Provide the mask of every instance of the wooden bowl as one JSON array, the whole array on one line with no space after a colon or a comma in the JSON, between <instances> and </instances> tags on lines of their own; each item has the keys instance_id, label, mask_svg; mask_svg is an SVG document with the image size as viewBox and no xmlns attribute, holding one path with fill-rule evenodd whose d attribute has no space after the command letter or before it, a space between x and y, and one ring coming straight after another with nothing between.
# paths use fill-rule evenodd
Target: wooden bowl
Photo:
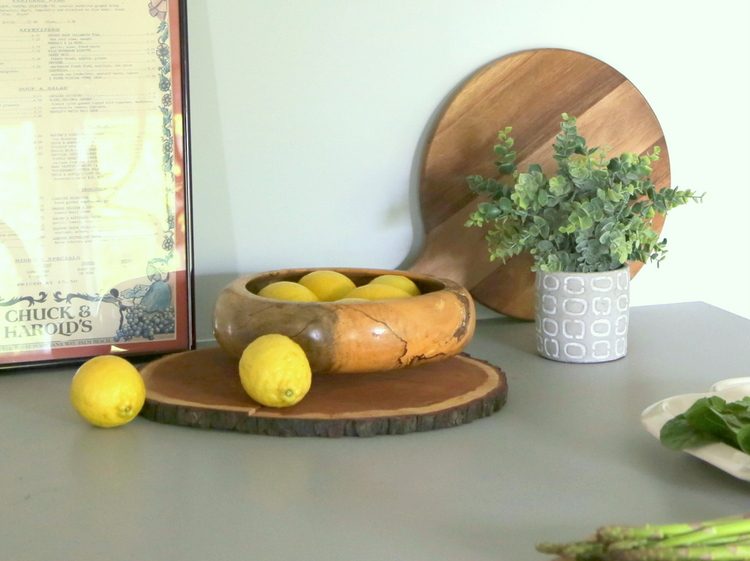
<instances>
[{"instance_id":1,"label":"wooden bowl","mask_svg":"<svg viewBox=\"0 0 750 561\"><path fill-rule=\"evenodd\" d=\"M296 281L316 268L271 271L239 278L225 287L218 297L214 313L214 334L221 347L231 356L239 358L247 345L262 334L277 333L287 335L300 344L307 354L313 372L373 372L396 369L447 358L460 352L473 336L476 317L473 299L467 290L453 281L405 271L366 269L335 269L360 286L381 274L398 274L406 276L416 283L422 294L414 297L388 300L357 302L291 302L260 297L256 293L270 283L283 280Z\"/></svg>"}]
</instances>

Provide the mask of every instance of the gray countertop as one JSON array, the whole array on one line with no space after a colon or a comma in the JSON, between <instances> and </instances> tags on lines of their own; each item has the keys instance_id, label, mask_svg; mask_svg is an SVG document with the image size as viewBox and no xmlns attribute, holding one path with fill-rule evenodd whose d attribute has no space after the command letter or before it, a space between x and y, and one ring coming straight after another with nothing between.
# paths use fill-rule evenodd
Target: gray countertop
<instances>
[{"instance_id":1,"label":"gray countertop","mask_svg":"<svg viewBox=\"0 0 750 561\"><path fill-rule=\"evenodd\" d=\"M675 394L706 391L716 380L750 375L750 321L703 303L633 308L627 357L602 365L568 365L548 361L534 354L534 324L484 313L467 352L502 367L509 381L507 406L492 416L464 426L430 432L368 438L281 438L167 426L139 418L123 428L105 430L87 426L69 406L68 391L74 367L41 368L0 374L0 559L12 561L190 560L515 561L550 559L534 551L535 542L579 540L604 523L636 524L707 519L750 510L750 485L686 454L666 450L640 426L639 413L649 404Z\"/></svg>"}]
</instances>

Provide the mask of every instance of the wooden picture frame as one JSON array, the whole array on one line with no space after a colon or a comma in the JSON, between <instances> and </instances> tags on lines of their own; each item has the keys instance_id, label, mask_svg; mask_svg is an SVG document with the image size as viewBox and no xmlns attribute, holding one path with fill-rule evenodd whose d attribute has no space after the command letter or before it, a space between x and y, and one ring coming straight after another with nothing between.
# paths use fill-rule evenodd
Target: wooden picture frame
<instances>
[{"instance_id":1,"label":"wooden picture frame","mask_svg":"<svg viewBox=\"0 0 750 561\"><path fill-rule=\"evenodd\" d=\"M187 33L186 0L154 0L139 2L121 0L91 7L78 2L8 3L0 10L0 207L0 369L64 361L79 361L98 354L147 355L188 350L194 348Z\"/></svg>"}]
</instances>

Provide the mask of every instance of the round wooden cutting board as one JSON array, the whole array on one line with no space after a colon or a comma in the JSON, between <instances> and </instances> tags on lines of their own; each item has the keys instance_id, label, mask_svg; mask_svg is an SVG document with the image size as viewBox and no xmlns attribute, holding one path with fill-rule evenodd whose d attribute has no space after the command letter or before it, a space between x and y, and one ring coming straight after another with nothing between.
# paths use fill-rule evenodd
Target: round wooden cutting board
<instances>
[{"instance_id":1,"label":"round wooden cutting board","mask_svg":"<svg viewBox=\"0 0 750 561\"><path fill-rule=\"evenodd\" d=\"M448 359L404 369L375 373L316 374L309 392L301 402L290 408L267 408L253 401L244 391L239 381L238 362L218 347L169 355L145 365L141 370L147 389L146 402L140 415L155 421L171 424L280 436L370 436L382 434L400 434L445 428L462 424L490 415L505 404L508 389L505 375L500 369L465 355L457 355Z\"/></svg>"},{"instance_id":2,"label":"round wooden cutting board","mask_svg":"<svg viewBox=\"0 0 750 561\"><path fill-rule=\"evenodd\" d=\"M552 145L558 132L562 112L577 117L579 132L591 146L607 146L612 156L625 151L642 153L657 145L662 148L661 159L654 165L652 179L659 189L670 184L670 166L664 135L654 113L641 93L621 74L603 62L578 52L556 49L539 49L515 53L488 64L471 76L445 106L427 143L420 183L420 206L426 234L423 248L409 269L422 273L449 278L466 287L479 302L500 313L522 319L534 319L534 274L530 271L531 257L525 253L504 263L490 262L483 229L463 227L465 222L478 203L465 182L468 175L496 176L493 148L499 130L512 125L519 170L525 170L530 163L539 163L549 176L557 170L552 154ZM656 219L653 227L658 233L663 228L663 219ZM631 265L631 276L636 274L642 263Z\"/></svg>"}]
</instances>

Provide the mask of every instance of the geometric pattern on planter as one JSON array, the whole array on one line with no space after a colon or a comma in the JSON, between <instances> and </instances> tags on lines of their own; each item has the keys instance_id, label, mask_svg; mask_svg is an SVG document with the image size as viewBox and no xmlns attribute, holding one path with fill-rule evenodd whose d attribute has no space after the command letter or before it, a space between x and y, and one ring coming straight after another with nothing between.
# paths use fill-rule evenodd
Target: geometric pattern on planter
<instances>
[{"instance_id":1,"label":"geometric pattern on planter","mask_svg":"<svg viewBox=\"0 0 750 561\"><path fill-rule=\"evenodd\" d=\"M536 315L537 350L542 356L563 362L590 363L610 361L623 357L627 351L627 336L629 317L629 271L627 267L613 271L589 273L536 273L537 292Z\"/></svg>"}]
</instances>

